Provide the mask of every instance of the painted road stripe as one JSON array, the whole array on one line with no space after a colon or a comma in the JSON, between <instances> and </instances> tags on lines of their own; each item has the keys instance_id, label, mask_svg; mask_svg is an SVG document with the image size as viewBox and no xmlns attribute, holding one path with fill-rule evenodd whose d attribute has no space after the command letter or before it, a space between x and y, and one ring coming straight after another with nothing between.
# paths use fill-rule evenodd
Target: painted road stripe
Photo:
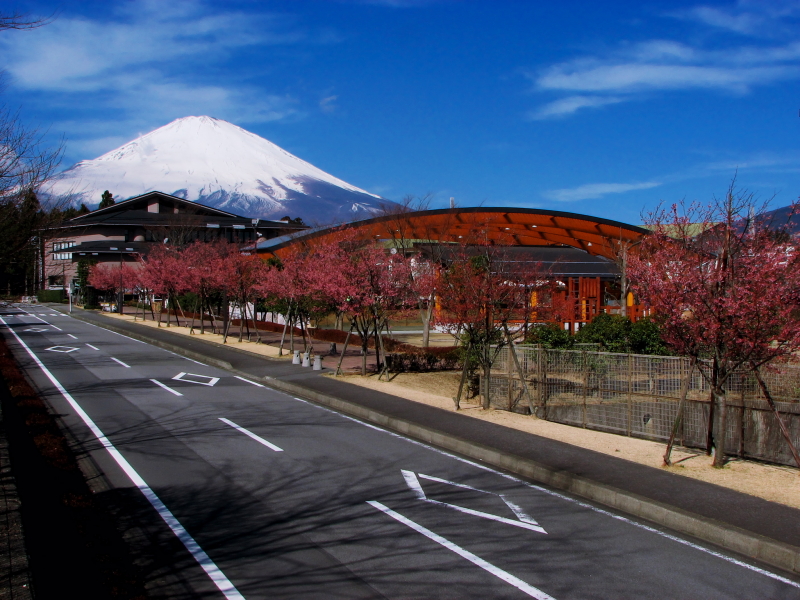
<instances>
[{"instance_id":1,"label":"painted road stripe","mask_svg":"<svg viewBox=\"0 0 800 600\"><path fill-rule=\"evenodd\" d=\"M78 338L72 334L66 334L70 337L77 340Z\"/></svg>"},{"instance_id":2,"label":"painted road stripe","mask_svg":"<svg viewBox=\"0 0 800 600\"><path fill-rule=\"evenodd\" d=\"M283 449L267 441L255 434L246 429L241 427L233 422L225 418L218 418L223 422L244 434L248 436L256 441L277 452L282 452Z\"/></svg>"},{"instance_id":3,"label":"painted road stripe","mask_svg":"<svg viewBox=\"0 0 800 600\"><path fill-rule=\"evenodd\" d=\"M171 388L155 379L151 379L149 380L164 389L177 396L183 396L183 394Z\"/></svg>"},{"instance_id":4,"label":"painted road stripe","mask_svg":"<svg viewBox=\"0 0 800 600\"><path fill-rule=\"evenodd\" d=\"M86 342L86 346L87 346L95 350L99 350L100 349L96 347L91 344L87 343Z\"/></svg>"},{"instance_id":5,"label":"painted road stripe","mask_svg":"<svg viewBox=\"0 0 800 600\"><path fill-rule=\"evenodd\" d=\"M389 435L471 466L494 474L529 488L566 501L586 509L611 518L699 551L793 587L800 589L800 583L775 573L712 549L658 529L654 527L588 503L566 494L537 485L482 464L400 434L347 415L273 388L272 390L276 393L301 402L363 426Z\"/></svg>"},{"instance_id":6,"label":"painted road stripe","mask_svg":"<svg viewBox=\"0 0 800 600\"><path fill-rule=\"evenodd\" d=\"M500 516L432 499L427 497L418 480L415 473L405 470L401 470L404 478L408 486L417 495L418 499L435 505L442 506L473 516L487 519L536 532L545 534L547 533L540 525L533 523L513 520ZM476 491L487 493L483 490L478 490L467 486L463 486Z\"/></svg>"},{"instance_id":7,"label":"painted road stripe","mask_svg":"<svg viewBox=\"0 0 800 600\"><path fill-rule=\"evenodd\" d=\"M433 532L376 501L368 501L367 503L408 527L464 558L493 575L515 587L529 596L541 600L554 600L551 596L532 586L522 580L499 568L441 536Z\"/></svg>"},{"instance_id":8,"label":"painted road stripe","mask_svg":"<svg viewBox=\"0 0 800 600\"><path fill-rule=\"evenodd\" d=\"M112 360L123 366L123 367L130 368L130 365L129 365L118 359L113 357L108 357Z\"/></svg>"},{"instance_id":9,"label":"painted road stripe","mask_svg":"<svg viewBox=\"0 0 800 600\"><path fill-rule=\"evenodd\" d=\"M264 385L239 376L233 376L236 378L240 380L248 383L255 386L261 387L265 387Z\"/></svg>"},{"instance_id":10,"label":"painted road stripe","mask_svg":"<svg viewBox=\"0 0 800 600\"><path fill-rule=\"evenodd\" d=\"M0 320L5 325L71 406L136 487L141 491L157 512L204 570L217 587L228 600L245 600L242 595L188 532L138 473L107 438L95 423L40 360L0 316Z\"/></svg>"},{"instance_id":11,"label":"painted road stripe","mask_svg":"<svg viewBox=\"0 0 800 600\"><path fill-rule=\"evenodd\" d=\"M526 513L523 509L507 498L502 494L476 488L468 485L455 482L428 475L421 473L417 473L419 478L467 489L486 494L497 496L503 500L505 504L509 507L520 520L535 525L539 524ZM406 471L403 471L405 477ZM408 478L405 479L408 483Z\"/></svg>"}]
</instances>

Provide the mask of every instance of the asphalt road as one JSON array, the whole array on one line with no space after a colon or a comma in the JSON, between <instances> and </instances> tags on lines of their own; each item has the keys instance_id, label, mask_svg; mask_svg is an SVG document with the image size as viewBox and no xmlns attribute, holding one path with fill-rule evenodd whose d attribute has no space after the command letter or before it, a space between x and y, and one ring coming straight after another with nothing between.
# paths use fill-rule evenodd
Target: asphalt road
<instances>
[{"instance_id":1,"label":"asphalt road","mask_svg":"<svg viewBox=\"0 0 800 600\"><path fill-rule=\"evenodd\" d=\"M149 532L155 531L171 555L173 579L147 582L153 596L256 598L683 598L800 598L800 583L794 578L765 570L740 559L374 427L222 371L40 307L0 308L1 328L29 374L114 487L137 497L145 508L137 516Z\"/></svg>"}]
</instances>

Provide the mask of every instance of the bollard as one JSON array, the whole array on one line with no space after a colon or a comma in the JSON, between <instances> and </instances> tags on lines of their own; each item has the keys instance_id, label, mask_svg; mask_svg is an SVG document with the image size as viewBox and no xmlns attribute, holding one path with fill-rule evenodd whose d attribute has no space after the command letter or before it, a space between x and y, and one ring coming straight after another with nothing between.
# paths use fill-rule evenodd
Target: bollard
<instances>
[{"instance_id":1,"label":"bollard","mask_svg":"<svg viewBox=\"0 0 800 600\"><path fill-rule=\"evenodd\" d=\"M310 356L308 352L307 352L303 354L302 367L309 367L310 365Z\"/></svg>"},{"instance_id":2,"label":"bollard","mask_svg":"<svg viewBox=\"0 0 800 600\"><path fill-rule=\"evenodd\" d=\"M299 350L295 350L293 355L292 364L300 364L300 352Z\"/></svg>"},{"instance_id":3,"label":"bollard","mask_svg":"<svg viewBox=\"0 0 800 600\"><path fill-rule=\"evenodd\" d=\"M322 363L322 358L320 355L316 355L314 360L313 369L314 370L318 370L316 371L322 370L321 361Z\"/></svg>"}]
</instances>

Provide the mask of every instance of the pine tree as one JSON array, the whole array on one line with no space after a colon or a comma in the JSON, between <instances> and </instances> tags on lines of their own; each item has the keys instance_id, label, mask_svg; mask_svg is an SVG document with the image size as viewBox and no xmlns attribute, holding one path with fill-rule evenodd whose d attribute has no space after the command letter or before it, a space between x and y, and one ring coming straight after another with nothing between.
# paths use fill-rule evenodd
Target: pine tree
<instances>
[{"instance_id":1,"label":"pine tree","mask_svg":"<svg viewBox=\"0 0 800 600\"><path fill-rule=\"evenodd\" d=\"M115 205L115 201L112 194L106 189L101 196L101 201L99 205L98 209L103 209Z\"/></svg>"}]
</instances>

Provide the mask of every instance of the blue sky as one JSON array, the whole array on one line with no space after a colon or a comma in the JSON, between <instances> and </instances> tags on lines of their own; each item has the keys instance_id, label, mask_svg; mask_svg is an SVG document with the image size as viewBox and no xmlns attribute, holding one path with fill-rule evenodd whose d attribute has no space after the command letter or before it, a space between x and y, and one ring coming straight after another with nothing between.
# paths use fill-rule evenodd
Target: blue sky
<instances>
[{"instance_id":1,"label":"blue sky","mask_svg":"<svg viewBox=\"0 0 800 600\"><path fill-rule=\"evenodd\" d=\"M572 211L635 223L660 201L705 200L723 193L737 170L739 185L780 207L800 196L800 2L634 3L420 0L322 0L199 2L153 0L56 2L10 1L4 9L54 17L51 24L31 32L0 32L0 68L5 69L2 102L20 112L25 123L66 139L65 168L82 159L93 158L178 117L205 114L228 120L260 135L339 178L390 199L433 194L433 207L445 207L452 195L461 206L513 206Z\"/></svg>"}]
</instances>

